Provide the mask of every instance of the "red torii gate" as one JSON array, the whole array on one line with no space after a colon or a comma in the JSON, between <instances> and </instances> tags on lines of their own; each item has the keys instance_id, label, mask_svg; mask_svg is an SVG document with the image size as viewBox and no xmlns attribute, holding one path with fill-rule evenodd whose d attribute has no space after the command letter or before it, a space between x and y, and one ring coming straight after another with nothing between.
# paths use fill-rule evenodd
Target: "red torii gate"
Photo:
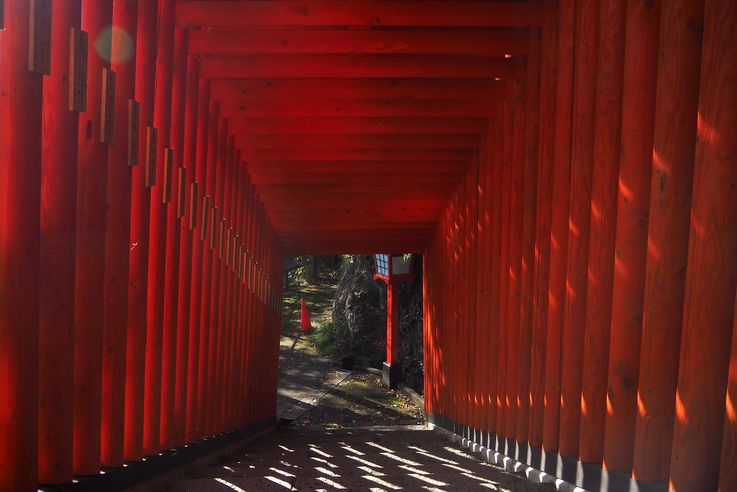
<instances>
[{"instance_id":1,"label":"red torii gate","mask_svg":"<svg viewBox=\"0 0 737 492\"><path fill-rule=\"evenodd\" d=\"M37 483L61 483L221 432L273 420L278 356L279 303L283 254L424 252L425 407L433 422L585 487L596 487L605 472L611 491L637 480L682 490L737 490L737 321L737 83L737 3L727 0L364 1L302 0L248 1L102 0L3 0L0 11L0 490L33 490Z\"/></svg>"}]
</instances>

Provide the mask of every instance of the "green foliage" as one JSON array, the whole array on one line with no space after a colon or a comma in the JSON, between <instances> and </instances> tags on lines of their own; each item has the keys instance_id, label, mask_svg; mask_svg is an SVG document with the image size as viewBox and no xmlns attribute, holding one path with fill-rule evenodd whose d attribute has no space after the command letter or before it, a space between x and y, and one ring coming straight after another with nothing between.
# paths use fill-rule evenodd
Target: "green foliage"
<instances>
[{"instance_id":1,"label":"green foliage","mask_svg":"<svg viewBox=\"0 0 737 492\"><path fill-rule=\"evenodd\" d=\"M333 356L336 350L337 336L332 321L327 320L322 322L321 322L312 335L312 339L315 345L321 353L326 356Z\"/></svg>"}]
</instances>

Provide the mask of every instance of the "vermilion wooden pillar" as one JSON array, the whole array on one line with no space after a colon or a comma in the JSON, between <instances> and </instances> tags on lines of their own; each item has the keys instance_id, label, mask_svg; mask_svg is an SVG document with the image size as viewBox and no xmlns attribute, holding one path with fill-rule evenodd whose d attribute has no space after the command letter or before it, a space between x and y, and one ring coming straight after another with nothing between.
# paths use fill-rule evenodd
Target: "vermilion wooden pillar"
<instances>
[{"instance_id":1,"label":"vermilion wooden pillar","mask_svg":"<svg viewBox=\"0 0 737 492\"><path fill-rule=\"evenodd\" d=\"M598 463L602 462L607 392L607 367L611 320L612 286L620 139L626 5L625 0L603 0L599 7L598 52L593 152L593 165L591 173L590 231L585 313L584 338L581 397L580 461Z\"/></svg>"},{"instance_id":2,"label":"vermilion wooden pillar","mask_svg":"<svg viewBox=\"0 0 737 492\"><path fill-rule=\"evenodd\" d=\"M209 109L209 80L199 79L197 102L196 156L194 167L195 180L197 193L192 195L192 199L197 201L190 203L190 209L195 215L190 219L194 221L195 226L192 239L192 263L190 303L191 307L189 328L190 334L188 373L189 371L187 402L186 430L186 441L192 441L196 436L198 410L200 406L200 392L198 384L199 368L203 346L200 338L202 326L200 322L201 304L201 293L203 282L202 270L206 244L203 240L203 234L205 230L204 218L208 212L204 207L206 186L206 173Z\"/></svg>"},{"instance_id":3,"label":"vermilion wooden pillar","mask_svg":"<svg viewBox=\"0 0 737 492\"><path fill-rule=\"evenodd\" d=\"M138 461L143 455L143 427L146 336L146 310L148 287L149 222L150 206L150 190L146 182L148 152L150 144L147 140L153 121L157 18L156 0L138 0L135 70L135 99L139 102L138 160L132 171L131 184L131 217L129 251L127 344L126 357L126 377L124 443L125 460Z\"/></svg>"},{"instance_id":4,"label":"vermilion wooden pillar","mask_svg":"<svg viewBox=\"0 0 737 492\"><path fill-rule=\"evenodd\" d=\"M696 125L698 109L698 96L703 24L703 0L679 0L662 4L659 45L652 168L642 331L634 463L634 475L641 480L664 481L668 478L674 417L684 291L687 256Z\"/></svg>"},{"instance_id":5,"label":"vermilion wooden pillar","mask_svg":"<svg viewBox=\"0 0 737 492\"><path fill-rule=\"evenodd\" d=\"M706 0L704 10L704 28L693 187L681 350L676 398L676 418L674 427L669 486L675 490L717 490L719 483L720 443L722 439L725 410L725 391L735 310L734 298L737 287L737 143L737 61L732 48L737 45L737 4L728 0ZM725 484L732 481L725 473Z\"/></svg>"},{"instance_id":6,"label":"vermilion wooden pillar","mask_svg":"<svg viewBox=\"0 0 737 492\"><path fill-rule=\"evenodd\" d=\"M497 401L498 405L496 431L498 436L507 436L507 428L505 424L505 417L508 412L510 403L508 398L507 389L508 352L507 347L509 328L509 270L508 259L509 255L510 215L510 171L511 117L510 104L507 99L500 103L499 113L501 116L502 128L501 153L503 162L500 182L501 214L501 221L499 238L500 246L500 266L499 273L500 291L499 302L500 322L497 373Z\"/></svg>"},{"instance_id":7,"label":"vermilion wooden pillar","mask_svg":"<svg viewBox=\"0 0 737 492\"><path fill-rule=\"evenodd\" d=\"M89 34L88 52L87 112L80 113L77 188L75 316L76 320L75 347L75 383L74 470L77 475L97 474L100 466L101 412L101 383L104 311L104 284L106 217L106 182L108 149L102 134L103 85L109 76L103 78L103 72L110 69L110 46L98 41L112 22L112 0L105 0L97 2L83 2L82 27Z\"/></svg>"},{"instance_id":8,"label":"vermilion wooden pillar","mask_svg":"<svg viewBox=\"0 0 737 492\"><path fill-rule=\"evenodd\" d=\"M525 131L526 119L524 109L524 99L526 95L526 80L524 76L524 66L518 60L516 78L511 84L512 90L510 104L511 111L509 145L510 186L509 191L509 226L507 230L507 236L502 238L508 242L508 252L505 272L508 284L507 301L507 361L506 382L507 408L505 416L505 436L510 439L516 439L517 414L521 411L519 397L519 380L521 299L521 271L524 216L525 152ZM511 448L506 452L513 453Z\"/></svg>"},{"instance_id":9,"label":"vermilion wooden pillar","mask_svg":"<svg viewBox=\"0 0 737 492\"><path fill-rule=\"evenodd\" d=\"M0 490L36 490L38 434L38 396L39 244L41 184L42 76L29 71L29 2L25 0L6 0L4 4L4 28L0 33L0 118L3 123L0 139L0 207L3 212L0 216L0 314L0 436L0 463Z\"/></svg>"},{"instance_id":10,"label":"vermilion wooden pillar","mask_svg":"<svg viewBox=\"0 0 737 492\"><path fill-rule=\"evenodd\" d=\"M220 307L220 322L221 340L219 353L216 359L218 363L218 373L217 378L220 395L218 412L216 421L218 430L225 428L227 407L230 396L228 390L228 361L230 349L229 302L232 294L230 268L229 263L230 247L233 235L232 229L234 221L234 196L236 179L235 166L237 151L235 150L233 137L229 135L229 151L226 157L226 169L224 187L224 216L226 220L224 224L224 230L221 239L223 243L220 248L221 252Z\"/></svg>"},{"instance_id":11,"label":"vermilion wooden pillar","mask_svg":"<svg viewBox=\"0 0 737 492\"><path fill-rule=\"evenodd\" d=\"M209 106L209 117L207 138L206 187L206 197L209 205L203 208L203 220L207 220L207 224L203 223L204 229L203 233L207 239L203 245L202 274L200 321L200 351L198 377L198 386L200 390L198 398L199 403L197 423L197 436L206 436L207 411L211 396L211 387L208 383L210 367L209 360L211 331L210 320L213 259L213 253L215 242L215 205L214 200L217 174L218 136L219 109L218 102L210 101Z\"/></svg>"},{"instance_id":12,"label":"vermilion wooden pillar","mask_svg":"<svg viewBox=\"0 0 737 492\"><path fill-rule=\"evenodd\" d=\"M72 480L74 394L68 386L74 375L74 312L76 180L78 112L70 109L69 75L70 57L70 28L79 29L81 17L81 0L60 0L53 4L52 32L51 75L45 78L43 85L43 135L41 189L40 301L39 312L39 454L38 483L64 483ZM0 489L6 488L0 482Z\"/></svg>"},{"instance_id":13,"label":"vermilion wooden pillar","mask_svg":"<svg viewBox=\"0 0 737 492\"><path fill-rule=\"evenodd\" d=\"M158 146L156 154L156 183L151 189L148 273L146 359L144 411L144 454L152 454L158 452L160 444L163 322L166 248L166 208L163 202L165 179L164 175L165 159L170 137L171 95L174 21L174 10L175 2L171 0L161 0L158 4L158 30L153 118L154 125L158 130Z\"/></svg>"},{"instance_id":14,"label":"vermilion wooden pillar","mask_svg":"<svg viewBox=\"0 0 737 492\"><path fill-rule=\"evenodd\" d=\"M500 394L498 390L498 382L496 374L500 369L499 363L500 343L500 284L499 280L501 267L500 255L501 251L502 202L504 194L502 188L503 161L501 152L497 151L502 147L503 120L500 113L492 122L489 148L497 149L491 156L490 190L492 202L492 213L490 229L491 255L489 277L490 275L490 326L488 359L491 365L487 383L489 388L490 410L487 418L489 429L498 434L497 417L500 405ZM501 108L501 103L497 100L496 107Z\"/></svg>"},{"instance_id":15,"label":"vermilion wooden pillar","mask_svg":"<svg viewBox=\"0 0 737 492\"><path fill-rule=\"evenodd\" d=\"M179 184L177 177L182 163L186 89L187 30L175 27L172 70L171 101L171 111L169 145L172 149L172 163L167 163L166 157L162 191L166 212L166 244L165 257L162 352L160 438L160 446L165 449L173 447L176 432L175 417L176 369L177 345L178 285L180 241L179 229L181 220L178 213L177 193Z\"/></svg>"},{"instance_id":16,"label":"vermilion wooden pillar","mask_svg":"<svg viewBox=\"0 0 737 492\"><path fill-rule=\"evenodd\" d=\"M209 332L208 377L208 397L206 401L206 421L205 430L206 434L212 434L216 432L216 420L215 416L219 405L217 381L218 366L217 355L220 349L220 336L219 323L220 307L219 300L220 288L221 261L220 248L224 231L224 191L227 148L227 121L222 117L218 119L217 134L217 153L214 164L217 168L214 179L213 200L216 207L216 211L211 219L211 249L212 257L210 287L205 293L209 296Z\"/></svg>"},{"instance_id":17,"label":"vermilion wooden pillar","mask_svg":"<svg viewBox=\"0 0 737 492\"><path fill-rule=\"evenodd\" d=\"M196 314L199 315L199 304L191 301L195 298L192 294L193 254L194 249L199 249L199 230L194 230L193 220L197 220L196 213L199 209L197 203L198 197L193 196L192 184L195 180L198 138L198 111L201 106L198 101L199 91L198 62L193 55L187 55L186 98L184 126L183 160L185 177L184 188L179 188L178 202L177 206L184 205L184 215L180 222L180 239L177 330L175 417L177 427L175 446L188 442L187 434L188 396L191 388L190 381L194 374L188 366L196 359L195 345L191 343L191 331L190 317L197 305ZM193 209L193 200L197 209Z\"/></svg>"},{"instance_id":18,"label":"vermilion wooden pillar","mask_svg":"<svg viewBox=\"0 0 737 492\"><path fill-rule=\"evenodd\" d=\"M594 139L594 115L595 105L598 10L599 2L591 0L579 0L577 4L572 130L570 193L568 239L568 253L562 348L559 451L562 456L578 457L580 418L582 410L581 392L583 369L583 354L589 237L591 193L591 179Z\"/></svg>"},{"instance_id":19,"label":"vermilion wooden pillar","mask_svg":"<svg viewBox=\"0 0 737 492\"><path fill-rule=\"evenodd\" d=\"M130 105L134 97L135 69L135 48L132 44L137 32L137 0L114 1L113 10L113 24L119 30L112 40L111 68L115 73L115 92L113 141L108 147L107 193L105 255L103 350L101 461L106 466L122 466L124 457L124 433L126 358L130 224L131 218L131 158L137 161L139 155L131 156L129 143Z\"/></svg>"},{"instance_id":20,"label":"vermilion wooden pillar","mask_svg":"<svg viewBox=\"0 0 737 492\"><path fill-rule=\"evenodd\" d=\"M535 245L535 273L533 299L533 316L531 357L529 443L538 447L542 446L545 403L545 368L547 353L546 343L550 262L550 234L552 211L552 200L554 147L555 89L556 58L557 50L557 5L552 1L546 1L545 6L545 16L542 30L541 49L541 81L546 82L540 87L539 144L539 160L537 178L537 215Z\"/></svg>"},{"instance_id":21,"label":"vermilion wooden pillar","mask_svg":"<svg viewBox=\"0 0 737 492\"><path fill-rule=\"evenodd\" d=\"M396 387L398 377L399 351L400 342L399 335L399 302L400 294L399 283L390 281L387 284L387 302L386 340L386 360L384 366L384 384L391 387Z\"/></svg>"},{"instance_id":22,"label":"vermilion wooden pillar","mask_svg":"<svg viewBox=\"0 0 737 492\"><path fill-rule=\"evenodd\" d=\"M530 402L530 388L533 317L533 294L535 271L535 233L537 217L537 188L540 98L540 31L536 30L530 33L529 50L527 59L524 110L525 115L523 169L522 182L522 220L520 280L521 289L520 308L518 382L518 411L516 421L516 439L520 442L527 442L529 434Z\"/></svg>"},{"instance_id":23,"label":"vermilion wooden pillar","mask_svg":"<svg viewBox=\"0 0 737 492\"><path fill-rule=\"evenodd\" d=\"M604 443L604 465L611 470L631 471L637 409L637 385L643 306L644 284L647 249L647 221L649 206L657 61L658 29L660 9L658 2L650 9L643 2L628 3L622 106L621 148L615 249L617 253L614 264L611 331L608 377L608 384L615 398L608 398Z\"/></svg>"},{"instance_id":24,"label":"vermilion wooden pillar","mask_svg":"<svg viewBox=\"0 0 737 492\"><path fill-rule=\"evenodd\" d=\"M563 330L568 241L568 217L570 188L570 170L572 118L573 70L575 11L575 0L560 0L558 8L558 41L556 61L556 74L553 157L553 168L550 246L550 264L546 342L545 381L545 408L543 418L543 448L548 451L558 450L560 403L561 365L561 341Z\"/></svg>"},{"instance_id":25,"label":"vermilion wooden pillar","mask_svg":"<svg viewBox=\"0 0 737 492\"><path fill-rule=\"evenodd\" d=\"M726 396L725 415L722 441L720 467L719 490L732 490L737 488L737 298L735 301L735 314L734 327L732 333L732 343Z\"/></svg>"},{"instance_id":26,"label":"vermilion wooden pillar","mask_svg":"<svg viewBox=\"0 0 737 492\"><path fill-rule=\"evenodd\" d=\"M474 368L478 369L478 375L475 380L474 399L473 427L482 431L488 431L486 416L489 410L488 405L488 380L491 370L485 362L489 345L489 320L490 300L489 292L491 281L490 274L488 276L490 251L490 213L491 195L489 188L491 182L488 176L491 171L490 154L487 147L489 130L482 136L478 156L478 193L477 226L478 230L477 249L477 263L476 268L483 273L479 276L475 286L474 294L477 301L473 307L477 321L475 338L474 343L479 346L475 351L472 363Z\"/></svg>"}]
</instances>

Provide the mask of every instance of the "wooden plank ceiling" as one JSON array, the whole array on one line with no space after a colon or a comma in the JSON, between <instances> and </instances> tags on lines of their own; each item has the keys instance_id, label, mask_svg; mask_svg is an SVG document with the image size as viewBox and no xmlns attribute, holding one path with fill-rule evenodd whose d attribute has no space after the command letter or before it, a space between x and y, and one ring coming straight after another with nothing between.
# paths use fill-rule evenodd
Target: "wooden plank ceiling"
<instances>
[{"instance_id":1,"label":"wooden plank ceiling","mask_svg":"<svg viewBox=\"0 0 737 492\"><path fill-rule=\"evenodd\" d=\"M499 98L505 97L508 82L528 50L528 28L541 25L542 10L539 2L465 1L280 0L266 1L178 1L177 26L189 28L189 51L201 57L200 75L211 79L211 97L220 102L220 109L273 224L288 253L324 253L422 250L450 193L476 155Z\"/></svg>"}]
</instances>

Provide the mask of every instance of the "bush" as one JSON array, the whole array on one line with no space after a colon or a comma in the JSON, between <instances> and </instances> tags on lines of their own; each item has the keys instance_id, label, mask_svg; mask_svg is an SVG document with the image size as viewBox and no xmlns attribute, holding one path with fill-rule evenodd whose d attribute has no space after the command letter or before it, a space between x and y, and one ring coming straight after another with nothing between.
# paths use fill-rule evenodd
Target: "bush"
<instances>
[{"instance_id":1,"label":"bush","mask_svg":"<svg viewBox=\"0 0 737 492\"><path fill-rule=\"evenodd\" d=\"M312 336L314 344L323 355L330 356L334 355L336 350L337 336L332 321L327 320L320 323Z\"/></svg>"}]
</instances>

